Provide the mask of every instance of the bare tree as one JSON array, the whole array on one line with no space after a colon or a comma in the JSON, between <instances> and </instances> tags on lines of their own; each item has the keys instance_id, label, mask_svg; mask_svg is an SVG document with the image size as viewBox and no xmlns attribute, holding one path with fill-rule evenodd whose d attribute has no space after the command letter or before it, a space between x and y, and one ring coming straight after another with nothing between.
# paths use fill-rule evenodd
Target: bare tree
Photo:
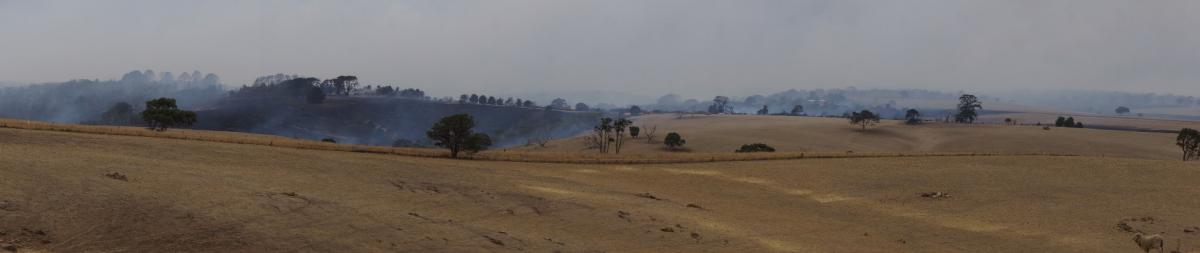
<instances>
[{"instance_id":1,"label":"bare tree","mask_svg":"<svg viewBox=\"0 0 1200 253\"><path fill-rule=\"evenodd\" d=\"M535 146L539 148L546 148L548 143L551 139L552 138L548 137L545 133L539 133L530 138L527 139L527 146Z\"/></svg>"},{"instance_id":2,"label":"bare tree","mask_svg":"<svg viewBox=\"0 0 1200 253\"><path fill-rule=\"evenodd\" d=\"M585 136L582 140L584 145L584 149L599 149L601 148L603 143L600 138L594 135L588 135L590 136Z\"/></svg>"},{"instance_id":3,"label":"bare tree","mask_svg":"<svg viewBox=\"0 0 1200 253\"><path fill-rule=\"evenodd\" d=\"M644 125L640 127L640 129L644 129L644 135L647 139L647 143L653 144L656 137L656 133L657 127L656 125L648 127Z\"/></svg>"}]
</instances>

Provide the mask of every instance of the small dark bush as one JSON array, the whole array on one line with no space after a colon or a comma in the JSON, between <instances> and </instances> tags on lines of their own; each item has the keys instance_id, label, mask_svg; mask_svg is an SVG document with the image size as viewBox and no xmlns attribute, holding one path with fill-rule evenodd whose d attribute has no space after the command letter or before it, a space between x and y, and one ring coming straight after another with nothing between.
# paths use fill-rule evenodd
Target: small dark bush
<instances>
[{"instance_id":1,"label":"small dark bush","mask_svg":"<svg viewBox=\"0 0 1200 253\"><path fill-rule=\"evenodd\" d=\"M322 142L333 143L337 143L337 141L335 139L331 138L325 138L321 140Z\"/></svg>"},{"instance_id":2,"label":"small dark bush","mask_svg":"<svg viewBox=\"0 0 1200 253\"><path fill-rule=\"evenodd\" d=\"M760 143L755 143L753 144L748 144L742 145L738 150L734 151L740 153L753 152L775 152L774 148L768 145Z\"/></svg>"}]
</instances>

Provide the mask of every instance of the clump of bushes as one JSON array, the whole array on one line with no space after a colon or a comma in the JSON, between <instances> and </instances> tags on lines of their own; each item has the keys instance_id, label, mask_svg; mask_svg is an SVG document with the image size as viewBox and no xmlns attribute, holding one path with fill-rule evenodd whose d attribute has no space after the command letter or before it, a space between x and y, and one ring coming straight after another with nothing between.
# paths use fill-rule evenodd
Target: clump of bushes
<instances>
[{"instance_id":1,"label":"clump of bushes","mask_svg":"<svg viewBox=\"0 0 1200 253\"><path fill-rule=\"evenodd\" d=\"M1055 124L1056 127L1082 128L1084 127L1082 122L1081 121L1077 121L1072 117L1067 117L1065 118L1061 116L1059 116L1056 121Z\"/></svg>"},{"instance_id":2,"label":"clump of bushes","mask_svg":"<svg viewBox=\"0 0 1200 253\"><path fill-rule=\"evenodd\" d=\"M676 150L681 147L687 142L678 133L672 132L668 133L664 140L664 144L669 148L667 149Z\"/></svg>"},{"instance_id":3,"label":"clump of bushes","mask_svg":"<svg viewBox=\"0 0 1200 253\"><path fill-rule=\"evenodd\" d=\"M772 147L768 145L761 143L755 143L751 144L742 145L738 150L734 151L738 153L761 152L775 152L776 150Z\"/></svg>"}]
</instances>

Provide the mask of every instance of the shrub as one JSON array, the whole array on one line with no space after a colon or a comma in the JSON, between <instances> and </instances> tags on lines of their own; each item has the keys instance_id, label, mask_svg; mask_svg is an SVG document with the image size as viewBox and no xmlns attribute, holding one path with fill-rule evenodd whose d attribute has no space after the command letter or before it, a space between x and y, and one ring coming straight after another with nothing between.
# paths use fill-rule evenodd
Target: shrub
<instances>
[{"instance_id":1,"label":"shrub","mask_svg":"<svg viewBox=\"0 0 1200 253\"><path fill-rule=\"evenodd\" d=\"M672 132L667 134L664 140L664 144L670 149L676 149L683 146L686 142L678 133Z\"/></svg>"},{"instance_id":2,"label":"shrub","mask_svg":"<svg viewBox=\"0 0 1200 253\"><path fill-rule=\"evenodd\" d=\"M740 153L757 152L775 152L776 150L772 147L768 145L761 143L756 143L752 144L748 144L742 145L738 150L734 151Z\"/></svg>"},{"instance_id":3,"label":"shrub","mask_svg":"<svg viewBox=\"0 0 1200 253\"><path fill-rule=\"evenodd\" d=\"M321 142L332 143L337 143L337 141L335 139L331 138L325 138L321 140Z\"/></svg>"}]
</instances>

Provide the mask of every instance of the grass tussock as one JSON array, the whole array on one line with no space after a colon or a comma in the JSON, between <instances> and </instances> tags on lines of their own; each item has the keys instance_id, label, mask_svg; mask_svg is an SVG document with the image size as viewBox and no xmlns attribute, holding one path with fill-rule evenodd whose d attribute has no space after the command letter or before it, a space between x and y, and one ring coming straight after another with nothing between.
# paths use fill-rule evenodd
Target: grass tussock
<instances>
[{"instance_id":1,"label":"grass tussock","mask_svg":"<svg viewBox=\"0 0 1200 253\"><path fill-rule=\"evenodd\" d=\"M702 153L696 152L611 154L542 152L531 150L491 150L468 156L464 159L495 161L585 164L654 164L776 160L805 159L915 157L984 156L1072 156L1049 153L986 153L924 152L918 153L888 152L869 153L807 152L744 153ZM408 148L341 144L268 135L234 132L181 129L173 129L165 131L154 131L139 127L88 125L62 124L46 122L9 119L0 119L0 127L17 129L145 137L241 144L316 150L382 154L434 158L449 158L449 152L441 149L421 148Z\"/></svg>"}]
</instances>

